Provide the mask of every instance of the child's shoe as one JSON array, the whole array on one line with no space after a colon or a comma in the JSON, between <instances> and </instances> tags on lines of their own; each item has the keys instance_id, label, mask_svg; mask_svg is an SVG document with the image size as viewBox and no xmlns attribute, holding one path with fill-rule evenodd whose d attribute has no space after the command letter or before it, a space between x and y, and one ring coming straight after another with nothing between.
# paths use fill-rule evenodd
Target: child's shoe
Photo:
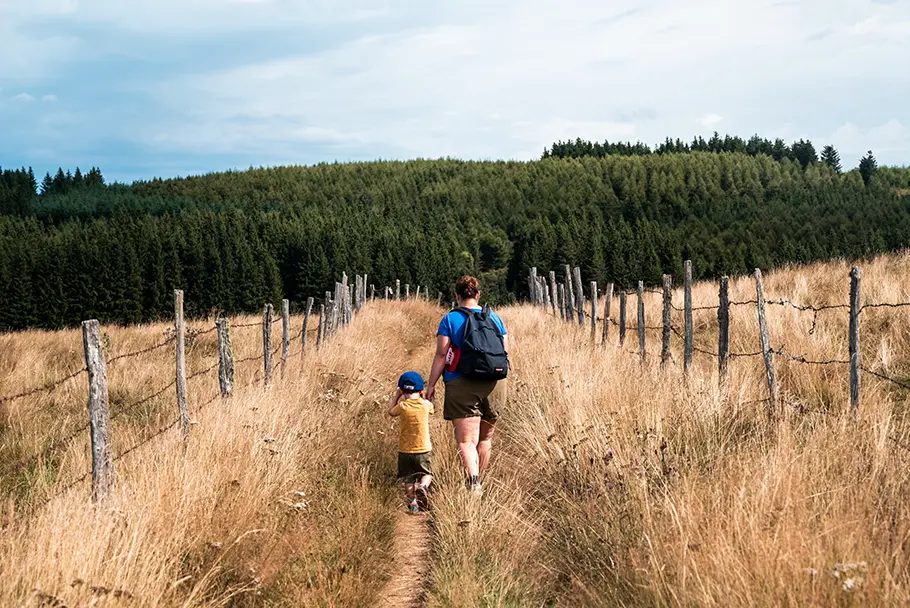
<instances>
[{"instance_id":1,"label":"child's shoe","mask_svg":"<svg viewBox=\"0 0 910 608\"><path fill-rule=\"evenodd\" d=\"M408 510L410 514L419 514L419 507L418 503L416 499L408 500Z\"/></svg>"},{"instance_id":2,"label":"child's shoe","mask_svg":"<svg viewBox=\"0 0 910 608\"><path fill-rule=\"evenodd\" d=\"M416 499L420 508L424 510L428 510L428 488L422 484L418 484L415 488L416 495Z\"/></svg>"}]
</instances>

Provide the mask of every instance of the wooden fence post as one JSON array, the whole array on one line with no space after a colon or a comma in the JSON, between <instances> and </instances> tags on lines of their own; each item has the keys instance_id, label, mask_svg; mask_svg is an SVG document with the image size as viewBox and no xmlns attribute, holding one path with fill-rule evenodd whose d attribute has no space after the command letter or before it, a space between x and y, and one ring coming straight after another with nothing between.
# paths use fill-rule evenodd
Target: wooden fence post
<instances>
[{"instance_id":1,"label":"wooden fence post","mask_svg":"<svg viewBox=\"0 0 910 608\"><path fill-rule=\"evenodd\" d=\"M284 376L288 358L290 345L290 327L289 304L289 300L283 298L281 315L282 319L282 337L281 360L282 376Z\"/></svg>"},{"instance_id":2,"label":"wooden fence post","mask_svg":"<svg viewBox=\"0 0 910 608\"><path fill-rule=\"evenodd\" d=\"M351 289L349 285L344 285L344 300L345 324L349 325L352 320L353 316L353 302Z\"/></svg>"},{"instance_id":3,"label":"wooden fence post","mask_svg":"<svg viewBox=\"0 0 910 608\"><path fill-rule=\"evenodd\" d=\"M410 286L411 285L407 284L405 286L405 299L408 300L410 299Z\"/></svg>"},{"instance_id":4,"label":"wooden fence post","mask_svg":"<svg viewBox=\"0 0 910 608\"><path fill-rule=\"evenodd\" d=\"M604 308L603 329L602 336L602 344L605 348L608 342L609 328L611 321L611 304L614 286L614 283L608 283L605 290L604 297L605 301Z\"/></svg>"},{"instance_id":5,"label":"wooden fence post","mask_svg":"<svg viewBox=\"0 0 910 608\"><path fill-rule=\"evenodd\" d=\"M725 385L728 367L729 347L729 281L728 277L724 276L720 278L719 295L719 305L717 314L719 331L718 336L718 358L719 386L722 390Z\"/></svg>"},{"instance_id":6,"label":"wooden fence post","mask_svg":"<svg viewBox=\"0 0 910 608\"><path fill-rule=\"evenodd\" d=\"M638 332L639 346L641 361L643 363L645 362L646 354L646 329L645 310L643 294L644 292L644 286L643 281L639 281L637 291Z\"/></svg>"},{"instance_id":7,"label":"wooden fence post","mask_svg":"<svg viewBox=\"0 0 910 608\"><path fill-rule=\"evenodd\" d=\"M375 297L376 289L374 284L372 284L370 285L371 295L371 301L375 301Z\"/></svg>"},{"instance_id":8,"label":"wooden fence post","mask_svg":"<svg viewBox=\"0 0 910 608\"><path fill-rule=\"evenodd\" d=\"M100 323L96 319L82 322L82 330L85 361L88 372L90 431L92 458L92 501L97 502L104 500L113 490L115 485L114 468L110 442L109 405L106 371L106 362L102 352Z\"/></svg>"},{"instance_id":9,"label":"wooden fence post","mask_svg":"<svg viewBox=\"0 0 910 608\"><path fill-rule=\"evenodd\" d=\"M232 345L230 335L230 320L222 316L216 320L219 357L219 384L222 399L227 399L231 395L233 386L234 372Z\"/></svg>"},{"instance_id":10,"label":"wooden fence post","mask_svg":"<svg viewBox=\"0 0 910 608\"><path fill-rule=\"evenodd\" d=\"M330 322L332 303L332 293L329 291L325 291L325 314L323 317L323 341L327 340L329 337L329 333L331 329Z\"/></svg>"},{"instance_id":11,"label":"wooden fence post","mask_svg":"<svg viewBox=\"0 0 910 608\"><path fill-rule=\"evenodd\" d=\"M354 307L354 312L359 312L361 305L361 296L362 284L361 286L362 278L358 273L355 277Z\"/></svg>"},{"instance_id":12,"label":"wooden fence post","mask_svg":"<svg viewBox=\"0 0 910 608\"><path fill-rule=\"evenodd\" d=\"M264 305L262 329L263 344L264 382L267 387L271 382L272 374L272 358L270 342L271 330L272 326L273 308L271 304Z\"/></svg>"},{"instance_id":13,"label":"wooden fence post","mask_svg":"<svg viewBox=\"0 0 910 608\"><path fill-rule=\"evenodd\" d=\"M669 363L671 354L670 349L672 321L672 276L668 274L663 274L663 292L662 331L661 366L665 366Z\"/></svg>"},{"instance_id":14,"label":"wooden fence post","mask_svg":"<svg viewBox=\"0 0 910 608\"><path fill-rule=\"evenodd\" d=\"M861 379L860 330L859 317L861 310L861 270L858 266L851 269L850 300L849 337L850 371L850 398L851 412L854 420L858 420L861 401L860 387Z\"/></svg>"},{"instance_id":15,"label":"wooden fence post","mask_svg":"<svg viewBox=\"0 0 910 608\"><path fill-rule=\"evenodd\" d=\"M558 287L559 305L560 319L565 321L566 309L566 291L564 283L560 283Z\"/></svg>"},{"instance_id":16,"label":"wooden fence post","mask_svg":"<svg viewBox=\"0 0 910 608\"><path fill-rule=\"evenodd\" d=\"M531 303L538 306L540 303L538 275L537 267L533 267L530 269L529 282L529 298Z\"/></svg>"},{"instance_id":17,"label":"wooden fence post","mask_svg":"<svg viewBox=\"0 0 910 608\"><path fill-rule=\"evenodd\" d=\"M400 301L401 297L401 283L399 279L396 279L395 284L395 299Z\"/></svg>"},{"instance_id":18,"label":"wooden fence post","mask_svg":"<svg viewBox=\"0 0 910 608\"><path fill-rule=\"evenodd\" d=\"M619 305L620 309L619 314L619 345L623 347L625 339L626 333L627 299L627 295L625 291L620 291L619 296Z\"/></svg>"},{"instance_id":19,"label":"wooden fence post","mask_svg":"<svg viewBox=\"0 0 910 608\"><path fill-rule=\"evenodd\" d=\"M190 420L187 402L187 387L185 353L184 293L182 290L174 290L175 302L175 322L176 374L176 393L178 409L180 414L182 432L185 439L189 436Z\"/></svg>"},{"instance_id":20,"label":"wooden fence post","mask_svg":"<svg viewBox=\"0 0 910 608\"><path fill-rule=\"evenodd\" d=\"M549 285L551 305L551 311L554 317L556 316L556 308L558 304L558 293L556 279L556 275L555 271L549 271Z\"/></svg>"},{"instance_id":21,"label":"wooden fence post","mask_svg":"<svg viewBox=\"0 0 910 608\"><path fill-rule=\"evenodd\" d=\"M575 289L576 291L576 300L578 320L579 325L583 327L585 323L585 302L580 267L575 267L573 272Z\"/></svg>"},{"instance_id":22,"label":"wooden fence post","mask_svg":"<svg viewBox=\"0 0 910 608\"><path fill-rule=\"evenodd\" d=\"M307 306L304 318L302 331L301 334L301 356L305 355L308 331L308 325L314 303L314 297L309 297L307 301Z\"/></svg>"},{"instance_id":23,"label":"wooden fence post","mask_svg":"<svg viewBox=\"0 0 910 608\"><path fill-rule=\"evenodd\" d=\"M596 281L590 281L590 293L592 305L591 306L591 336L592 344L596 344L598 313L598 290Z\"/></svg>"},{"instance_id":24,"label":"wooden fence post","mask_svg":"<svg viewBox=\"0 0 910 608\"><path fill-rule=\"evenodd\" d=\"M769 417L772 421L778 418L780 411L779 389L778 388L772 351L765 313L765 303L763 291L762 275L760 269L756 269L754 274L756 286L757 309L762 351L766 369L766 377L768 385L770 398L768 410Z\"/></svg>"},{"instance_id":25,"label":"wooden fence post","mask_svg":"<svg viewBox=\"0 0 910 608\"><path fill-rule=\"evenodd\" d=\"M566 277L565 281L567 301L566 321L573 324L575 321L576 308L575 303L575 293L573 287L573 279L572 272L569 265L567 263L564 268Z\"/></svg>"},{"instance_id":26,"label":"wooden fence post","mask_svg":"<svg viewBox=\"0 0 910 608\"><path fill-rule=\"evenodd\" d=\"M691 366L693 354L694 338L692 294L692 264L691 260L686 260L684 264L684 371L688 372Z\"/></svg>"},{"instance_id":27,"label":"wooden fence post","mask_svg":"<svg viewBox=\"0 0 910 608\"><path fill-rule=\"evenodd\" d=\"M320 310L317 328L317 334L316 345L318 349L321 346L324 339L324 323L326 307L325 304L320 304Z\"/></svg>"}]
</instances>

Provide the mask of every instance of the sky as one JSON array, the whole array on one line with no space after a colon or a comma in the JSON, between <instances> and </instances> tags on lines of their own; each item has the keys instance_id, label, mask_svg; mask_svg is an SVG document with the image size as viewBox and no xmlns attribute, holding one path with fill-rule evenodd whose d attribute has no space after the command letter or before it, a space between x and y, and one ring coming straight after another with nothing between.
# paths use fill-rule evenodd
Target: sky
<instances>
[{"instance_id":1,"label":"sky","mask_svg":"<svg viewBox=\"0 0 910 608\"><path fill-rule=\"evenodd\" d=\"M124 182L260 166L409 158L534 159L551 143L559 139L639 140L652 145L665 139L719 133L786 139L810 138L818 147L834 144L848 169L870 148L881 164L910 165L910 0L501 0L436 2L391 0L0 0L0 167L34 166L37 175L63 168L100 166L107 180Z\"/></svg>"}]
</instances>

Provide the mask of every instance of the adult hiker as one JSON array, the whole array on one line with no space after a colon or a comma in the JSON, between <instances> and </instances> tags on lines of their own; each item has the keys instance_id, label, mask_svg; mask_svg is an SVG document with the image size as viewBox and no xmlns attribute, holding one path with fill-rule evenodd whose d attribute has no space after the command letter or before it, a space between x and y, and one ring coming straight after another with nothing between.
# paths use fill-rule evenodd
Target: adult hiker
<instances>
[{"instance_id":1,"label":"adult hiker","mask_svg":"<svg viewBox=\"0 0 910 608\"><path fill-rule=\"evenodd\" d=\"M478 279L465 275L456 282L455 289L458 307L446 314L441 321L437 333L437 346L426 391L426 399L433 401L437 381L442 375L445 386L443 417L452 422L455 437L466 476L469 491L478 495L482 493L481 478L489 463L494 428L506 393L505 378L508 372L508 336L502 320L490 309L479 306L480 290Z\"/></svg>"}]
</instances>

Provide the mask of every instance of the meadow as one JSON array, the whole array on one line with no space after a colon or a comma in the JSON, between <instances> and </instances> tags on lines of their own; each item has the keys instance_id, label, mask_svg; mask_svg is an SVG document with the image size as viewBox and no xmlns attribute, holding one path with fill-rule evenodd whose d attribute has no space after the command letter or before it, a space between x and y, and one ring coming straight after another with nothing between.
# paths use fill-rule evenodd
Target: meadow
<instances>
[{"instance_id":1,"label":"meadow","mask_svg":"<svg viewBox=\"0 0 910 608\"><path fill-rule=\"evenodd\" d=\"M905 605L910 603L910 429L905 388L864 374L859 421L850 416L847 367L840 365L809 365L777 358L785 416L769 423L762 358L733 359L724 389L719 388L715 359L696 352L693 373L683 375L681 344L674 335L672 364L662 368L652 356L644 365L633 351L634 333L621 349L613 327L606 345L592 343L588 329L561 322L539 307L520 305L499 310L511 333L513 372L482 500L471 500L464 490L449 429L438 411L431 428L439 473L426 532L431 544L419 602L429 606L606 606ZM406 543L395 542L395 523L404 506L394 480L397 430L382 408L401 370L428 371L440 309L421 301L370 303L333 341L292 360L267 389L255 380L256 361L238 367L238 390L226 403L217 399L217 377L203 374L190 382L191 431L188 442L173 428L116 461L117 490L111 499L93 508L87 481L65 489L91 466L86 436L53 458L0 478L6 498L0 535L0 605L66 606L378 606ZM86 420L84 376L46 395L0 405L0 454L6 462L36 451ZM79 369L81 353L79 332L28 332L0 335L0 395L14 394ZM772 344L815 361L847 357L847 315L841 310L824 311L813 331L811 314L777 306L768 312ZM910 308L864 310L861 317L863 365L905 382L910 376ZM847 302L849 262L783 268L764 276L767 296L817 305ZM110 365L112 411L168 384L173 375L173 353L166 348ZM910 302L910 255L897 254L862 263L864 302ZM176 413L171 391L114 421L115 453L135 444ZM108 329L110 354L151 347L167 336L167 324ZM759 350L755 307L731 310L731 348L735 353ZM213 333L195 338L188 354L191 372L207 369L217 352ZM696 345L712 351L717 342L714 312L696 311ZM246 355L262 350L261 336L255 328L234 333L235 351ZM699 282L694 291L695 307L717 304L717 284ZM756 295L750 277L730 281L731 299L748 300ZM660 296L646 300L648 320L660 319ZM659 354L659 332L648 332L648 351Z\"/></svg>"}]
</instances>

